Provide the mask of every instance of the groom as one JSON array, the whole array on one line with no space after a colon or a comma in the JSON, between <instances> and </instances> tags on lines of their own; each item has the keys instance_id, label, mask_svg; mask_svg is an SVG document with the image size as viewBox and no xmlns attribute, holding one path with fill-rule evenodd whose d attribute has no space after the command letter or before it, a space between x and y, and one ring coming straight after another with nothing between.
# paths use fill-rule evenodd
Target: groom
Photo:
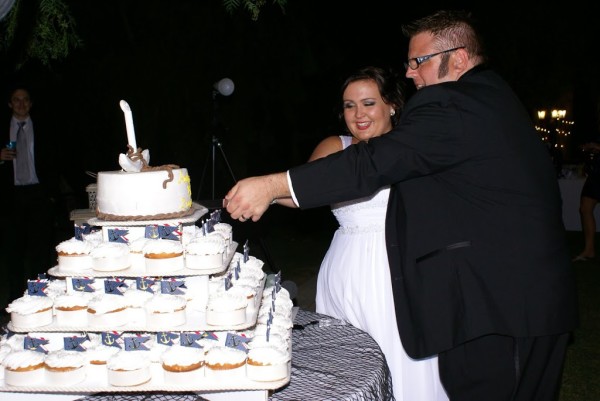
<instances>
[{"instance_id":1,"label":"groom","mask_svg":"<svg viewBox=\"0 0 600 401\"><path fill-rule=\"evenodd\" d=\"M227 209L234 219L258 221L274 199L291 196L300 208L310 208L367 196L386 184L392 184L386 223L387 248L399 330L406 353L415 358L439 354L440 377L451 400L557 400L564 360L571 332L578 322L575 289L562 219L560 194L552 162L527 113L508 84L484 65L483 46L468 13L441 11L402 27L410 40L405 75L413 80L418 90L406 104L400 123L390 133L286 172L241 180L227 194Z\"/></svg>"}]
</instances>

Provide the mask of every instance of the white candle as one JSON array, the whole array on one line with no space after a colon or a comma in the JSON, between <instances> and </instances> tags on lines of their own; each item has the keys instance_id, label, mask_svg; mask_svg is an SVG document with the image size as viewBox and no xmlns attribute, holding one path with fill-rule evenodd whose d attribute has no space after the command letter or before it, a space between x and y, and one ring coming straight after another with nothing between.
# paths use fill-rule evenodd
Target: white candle
<instances>
[{"instance_id":1,"label":"white candle","mask_svg":"<svg viewBox=\"0 0 600 401\"><path fill-rule=\"evenodd\" d=\"M125 100L120 100L120 106L124 113L127 133L128 143L132 148L134 153L137 152L137 147L134 128L132 114L131 109L129 105Z\"/></svg>"}]
</instances>

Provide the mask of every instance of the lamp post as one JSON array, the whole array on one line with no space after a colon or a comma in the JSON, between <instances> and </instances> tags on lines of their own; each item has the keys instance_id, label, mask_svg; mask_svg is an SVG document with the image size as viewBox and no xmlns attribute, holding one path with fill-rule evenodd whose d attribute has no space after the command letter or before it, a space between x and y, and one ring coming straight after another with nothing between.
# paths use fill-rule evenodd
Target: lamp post
<instances>
[{"instance_id":1,"label":"lamp post","mask_svg":"<svg viewBox=\"0 0 600 401\"><path fill-rule=\"evenodd\" d=\"M567 137L570 133L561 127L566 115L566 110L562 109L553 109L548 113L544 110L538 110L537 115L540 125L535 128L542 133L543 139L546 143L556 169L557 175L560 177L562 173L563 153Z\"/></svg>"}]
</instances>

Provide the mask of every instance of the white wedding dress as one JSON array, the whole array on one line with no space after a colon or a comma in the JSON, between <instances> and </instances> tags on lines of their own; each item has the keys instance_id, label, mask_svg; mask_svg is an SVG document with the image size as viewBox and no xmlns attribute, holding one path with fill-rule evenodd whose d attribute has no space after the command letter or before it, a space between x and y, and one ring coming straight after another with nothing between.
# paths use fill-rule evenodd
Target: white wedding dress
<instances>
[{"instance_id":1,"label":"white wedding dress","mask_svg":"<svg viewBox=\"0 0 600 401\"><path fill-rule=\"evenodd\" d=\"M371 196L357 200L332 205L332 211L339 224L321 265L318 277L316 299L316 312L344 320L370 334L379 345L385 356L391 372L395 401L447 401L448 399L439 379L437 357L415 360L410 358L403 349L397 328L385 240L385 219L390 187L384 187ZM352 138L347 136L340 136L344 148L348 147Z\"/></svg>"}]
</instances>

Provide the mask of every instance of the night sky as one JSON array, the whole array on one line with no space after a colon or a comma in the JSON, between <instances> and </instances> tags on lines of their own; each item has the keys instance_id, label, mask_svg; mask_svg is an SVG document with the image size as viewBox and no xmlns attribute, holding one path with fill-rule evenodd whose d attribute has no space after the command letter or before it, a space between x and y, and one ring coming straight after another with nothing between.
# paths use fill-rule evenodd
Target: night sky
<instances>
[{"instance_id":1,"label":"night sky","mask_svg":"<svg viewBox=\"0 0 600 401\"><path fill-rule=\"evenodd\" d=\"M502 7L490 2L433 2L359 1L290 0L284 12L269 3L255 22L243 10L228 16L220 0L66 0L77 22L77 32L85 44L62 61L54 62L50 68L31 62L16 74L4 74L6 84L16 77L31 84L34 97L34 117L49 120L61 127L55 134L64 152L60 155L66 181L77 191L84 194L85 185L93 181L83 172L118 169L117 154L125 152L127 143L124 119L118 102L124 98L132 108L138 146L151 151L151 165L173 163L189 168L195 199L209 197L212 134L218 139L236 179L281 170L304 161L321 138L340 132L336 114L340 83L346 73L360 66L375 64L400 68L406 57L407 41L402 35L399 25L443 7L472 10L480 20L494 67L511 83L531 113L538 108L565 107L576 122L576 134L584 138L592 130L598 92L598 71L590 55L597 57L598 24L593 13L581 8L574 10L546 6ZM234 183L217 147L218 198ZM226 76L236 83L232 96L213 99L213 84ZM406 81L409 96L413 82ZM3 59L4 71L11 61Z\"/></svg>"}]
</instances>

